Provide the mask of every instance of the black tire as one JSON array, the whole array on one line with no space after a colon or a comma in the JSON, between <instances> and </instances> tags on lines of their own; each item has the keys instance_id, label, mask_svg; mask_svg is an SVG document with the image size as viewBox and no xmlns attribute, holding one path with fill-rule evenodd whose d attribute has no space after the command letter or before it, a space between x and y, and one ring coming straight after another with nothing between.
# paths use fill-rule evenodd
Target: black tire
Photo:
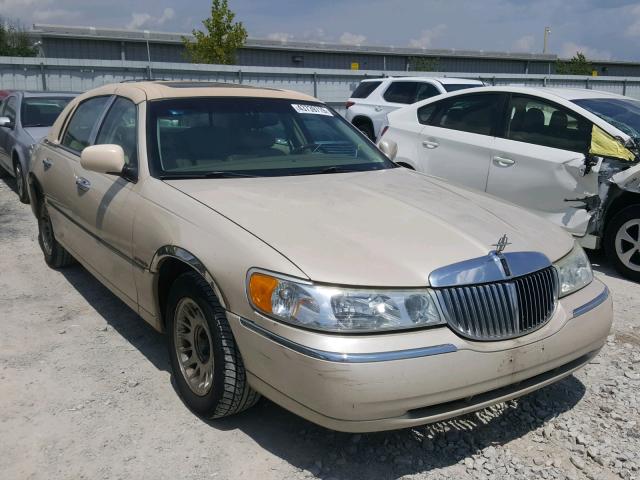
<instances>
[{"instance_id":1,"label":"black tire","mask_svg":"<svg viewBox=\"0 0 640 480\"><path fill-rule=\"evenodd\" d=\"M55 238L53 228L46 204L43 200L39 206L38 215L38 241L44 256L45 262L52 268L62 268L72 264L74 260L67 250L59 244Z\"/></svg>"},{"instance_id":2,"label":"black tire","mask_svg":"<svg viewBox=\"0 0 640 480\"><path fill-rule=\"evenodd\" d=\"M373 127L370 121L360 119L354 122L354 126L367 136L371 141L375 143L375 136L374 132Z\"/></svg>"},{"instance_id":3,"label":"black tire","mask_svg":"<svg viewBox=\"0 0 640 480\"><path fill-rule=\"evenodd\" d=\"M248 385L242 358L227 320L225 312L212 289L202 276L195 272L188 272L179 276L171 286L166 309L167 332L169 336L169 354L174 378L179 392L186 404L194 413L209 419L220 418L238 413L252 406L260 399L260 395ZM192 302L196 304L206 323L204 327L196 325L201 330L198 334L191 330L191 338L200 336L203 330L208 330L203 334L211 336L204 345L212 345L208 353L213 359L213 376L207 391L206 382L199 383L203 391L196 393L188 380L187 367L192 373L192 386L195 380L197 368L184 366L196 355L203 364L209 361L205 351L204 359L200 355L196 339L189 347L189 342L184 340L190 334L183 330L181 340L177 340L179 328L183 328L184 322L179 316L184 305L194 306ZM180 355L176 347L176 343L182 343Z\"/></svg>"},{"instance_id":4,"label":"black tire","mask_svg":"<svg viewBox=\"0 0 640 480\"><path fill-rule=\"evenodd\" d=\"M640 250L637 249L640 245L640 205L632 205L624 209L615 215L609 222L605 230L604 239L604 246L607 256L615 268L622 276L635 281L640 281ZM623 235L623 229L628 234L633 242L622 239L618 239L618 234ZM623 259L623 253L630 252L635 249L635 251L628 260Z\"/></svg>"},{"instance_id":5,"label":"black tire","mask_svg":"<svg viewBox=\"0 0 640 480\"><path fill-rule=\"evenodd\" d=\"M30 203L28 188L24 174L22 166L19 160L15 160L14 171L16 184L16 188L19 200L23 203L28 204Z\"/></svg>"}]
</instances>

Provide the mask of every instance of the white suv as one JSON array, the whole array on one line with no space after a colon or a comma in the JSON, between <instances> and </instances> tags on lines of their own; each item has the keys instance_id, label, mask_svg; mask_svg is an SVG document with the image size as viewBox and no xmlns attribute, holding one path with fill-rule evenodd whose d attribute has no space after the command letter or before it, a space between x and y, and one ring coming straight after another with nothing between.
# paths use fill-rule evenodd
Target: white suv
<instances>
[{"instance_id":1,"label":"white suv","mask_svg":"<svg viewBox=\"0 0 640 480\"><path fill-rule=\"evenodd\" d=\"M445 93L468 88L480 87L484 85L482 81L456 78L408 77L389 77L363 80L354 91L346 103L346 119L368 136L373 142L379 137L381 129L386 122L386 115L391 112L406 105Z\"/></svg>"}]
</instances>

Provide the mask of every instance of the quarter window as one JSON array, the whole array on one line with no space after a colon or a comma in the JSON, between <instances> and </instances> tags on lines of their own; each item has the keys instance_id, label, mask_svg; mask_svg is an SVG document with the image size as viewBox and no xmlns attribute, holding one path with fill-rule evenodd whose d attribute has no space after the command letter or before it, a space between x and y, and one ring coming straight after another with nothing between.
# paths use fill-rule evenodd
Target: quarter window
<instances>
[{"instance_id":1,"label":"quarter window","mask_svg":"<svg viewBox=\"0 0 640 480\"><path fill-rule=\"evenodd\" d=\"M392 82L385 92L383 97L386 101L394 103L410 104L415 102L416 92L418 83L413 81L398 81L396 82Z\"/></svg>"},{"instance_id":2,"label":"quarter window","mask_svg":"<svg viewBox=\"0 0 640 480\"><path fill-rule=\"evenodd\" d=\"M351 96L351 98L366 98L383 82L379 81L369 81L365 82L361 82L354 91Z\"/></svg>"},{"instance_id":3,"label":"quarter window","mask_svg":"<svg viewBox=\"0 0 640 480\"><path fill-rule=\"evenodd\" d=\"M440 94L441 93L433 84L427 83L420 83L418 85L416 94L414 102L417 102Z\"/></svg>"},{"instance_id":4,"label":"quarter window","mask_svg":"<svg viewBox=\"0 0 640 480\"><path fill-rule=\"evenodd\" d=\"M95 144L113 144L120 145L124 151L125 159L125 163L130 166L137 166L137 109L135 104L129 100L120 97L113 103L102 124L96 139Z\"/></svg>"},{"instance_id":5,"label":"quarter window","mask_svg":"<svg viewBox=\"0 0 640 480\"><path fill-rule=\"evenodd\" d=\"M462 95L441 103L441 108L431 123L438 127L478 134L487 135L491 135L494 126L500 110L502 96L499 94L476 94L474 95Z\"/></svg>"},{"instance_id":6,"label":"quarter window","mask_svg":"<svg viewBox=\"0 0 640 480\"><path fill-rule=\"evenodd\" d=\"M583 153L588 150L591 140L591 123L575 114L569 110L556 104L539 99L525 96L513 95L509 107L506 135L508 139L555 148Z\"/></svg>"},{"instance_id":7,"label":"quarter window","mask_svg":"<svg viewBox=\"0 0 640 480\"><path fill-rule=\"evenodd\" d=\"M106 96L90 98L79 105L70 120L62 140L62 145L76 152L80 152L89 145L91 134L107 103L110 97Z\"/></svg>"}]
</instances>

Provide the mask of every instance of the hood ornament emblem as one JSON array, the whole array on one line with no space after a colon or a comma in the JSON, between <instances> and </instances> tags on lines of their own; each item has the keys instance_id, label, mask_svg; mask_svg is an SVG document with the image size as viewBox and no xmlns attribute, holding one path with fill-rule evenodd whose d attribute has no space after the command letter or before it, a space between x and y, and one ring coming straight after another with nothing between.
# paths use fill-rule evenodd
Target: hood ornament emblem
<instances>
[{"instance_id":1,"label":"hood ornament emblem","mask_svg":"<svg viewBox=\"0 0 640 480\"><path fill-rule=\"evenodd\" d=\"M512 245L510 244L507 234L504 234L498 241L497 243L492 245L492 246L496 247L495 249L495 253L499 255L500 254L505 250L508 245Z\"/></svg>"}]
</instances>

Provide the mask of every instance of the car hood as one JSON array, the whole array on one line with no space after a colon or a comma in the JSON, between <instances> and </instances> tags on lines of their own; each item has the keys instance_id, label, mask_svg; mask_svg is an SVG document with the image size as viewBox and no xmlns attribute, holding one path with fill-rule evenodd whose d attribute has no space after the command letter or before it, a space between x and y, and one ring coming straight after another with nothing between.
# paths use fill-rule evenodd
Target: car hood
<instances>
[{"instance_id":1,"label":"car hood","mask_svg":"<svg viewBox=\"0 0 640 480\"><path fill-rule=\"evenodd\" d=\"M46 136L50 129L50 127L25 127L24 130L33 140L33 143L36 143Z\"/></svg>"},{"instance_id":2,"label":"car hood","mask_svg":"<svg viewBox=\"0 0 640 480\"><path fill-rule=\"evenodd\" d=\"M468 259L486 255L505 232L511 243L507 251L540 251L553 262L568 253L573 246L573 239L558 227L520 208L480 193L464 190L418 173L401 168L387 170L337 174L260 178L188 180L171 180L169 184L228 218L264 241L285 256L314 281L350 285L391 286L425 286L431 270Z\"/></svg>"}]
</instances>

